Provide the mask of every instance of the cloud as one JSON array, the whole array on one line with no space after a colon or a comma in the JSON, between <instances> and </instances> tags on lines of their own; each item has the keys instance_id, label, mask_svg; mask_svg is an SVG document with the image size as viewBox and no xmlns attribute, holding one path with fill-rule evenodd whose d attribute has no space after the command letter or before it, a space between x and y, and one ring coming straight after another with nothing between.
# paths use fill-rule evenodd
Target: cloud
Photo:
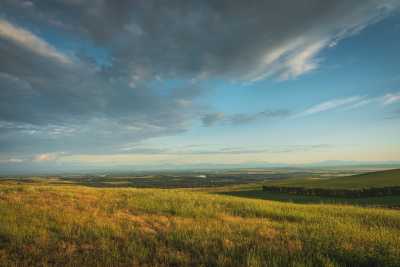
<instances>
[{"instance_id":1,"label":"cloud","mask_svg":"<svg viewBox=\"0 0 400 267\"><path fill-rule=\"evenodd\" d=\"M398 93L389 93L384 96L383 97L383 104L386 105L390 105L395 103L400 102L400 92L396 92Z\"/></svg>"},{"instance_id":2,"label":"cloud","mask_svg":"<svg viewBox=\"0 0 400 267\"><path fill-rule=\"evenodd\" d=\"M306 47L291 58L287 62L287 70L280 75L281 79L288 79L292 77L296 77L311 71L318 67L318 60L315 59L315 57L326 45L326 41L321 41L310 45Z\"/></svg>"},{"instance_id":3,"label":"cloud","mask_svg":"<svg viewBox=\"0 0 400 267\"><path fill-rule=\"evenodd\" d=\"M365 106L369 104L377 101L377 98L365 98L359 101L354 103L354 104L344 107L344 110L350 110L358 108Z\"/></svg>"},{"instance_id":4,"label":"cloud","mask_svg":"<svg viewBox=\"0 0 400 267\"><path fill-rule=\"evenodd\" d=\"M89 40L108 51L113 59L112 69L114 73L131 76L133 85L140 79L150 79L156 76L167 78L182 76L198 77L203 76L223 77L231 80L252 81L268 77L284 79L294 78L318 68L320 60L318 56L321 51L360 31L370 24L376 22L385 17L400 6L397 0L335 0L321 1L317 0L281 1L255 1L251 4L225 0L216 2L212 1L170 1L163 3L156 1L71 1L63 0L55 2L41 1L32 1L30 8L20 9L21 5L10 0L5 0L2 7L8 14L17 17L29 18L38 24L49 24L49 21L63 21L76 35Z\"/></svg>"},{"instance_id":5,"label":"cloud","mask_svg":"<svg viewBox=\"0 0 400 267\"><path fill-rule=\"evenodd\" d=\"M387 115L385 118L386 119L392 120L393 119L400 119L400 109L398 109L394 111Z\"/></svg>"},{"instance_id":6,"label":"cloud","mask_svg":"<svg viewBox=\"0 0 400 267\"><path fill-rule=\"evenodd\" d=\"M321 59L316 58L319 52L327 46L327 40L308 40L300 37L299 39L293 40L287 45L282 46L271 52L264 55L264 62L247 77L252 82L275 76L280 80L287 80L300 76L318 68Z\"/></svg>"},{"instance_id":7,"label":"cloud","mask_svg":"<svg viewBox=\"0 0 400 267\"><path fill-rule=\"evenodd\" d=\"M365 103L366 103L364 97L360 96L352 96L352 97L336 99L326 101L311 107L300 113L295 116L306 116L315 114L335 109L340 108L347 107L345 108L360 106Z\"/></svg>"},{"instance_id":8,"label":"cloud","mask_svg":"<svg viewBox=\"0 0 400 267\"><path fill-rule=\"evenodd\" d=\"M385 106L387 106L395 103L400 102L400 93L396 92L388 93L384 95L378 96L352 96L344 98L334 99L320 103L309 108L301 112L294 115L294 117L299 117L311 115L332 110L339 109L346 110L350 110L358 108L374 103L380 103Z\"/></svg>"},{"instance_id":9,"label":"cloud","mask_svg":"<svg viewBox=\"0 0 400 267\"><path fill-rule=\"evenodd\" d=\"M4 38L10 40L18 45L23 46L32 51L43 56L53 59L66 64L71 63L70 58L56 50L56 49L40 38L32 33L20 27L18 27L10 23L3 19L0 19L0 38Z\"/></svg>"},{"instance_id":10,"label":"cloud","mask_svg":"<svg viewBox=\"0 0 400 267\"><path fill-rule=\"evenodd\" d=\"M203 126L209 127L214 125L218 122L224 120L225 114L221 112L216 112L218 113L212 113L204 115L201 120L202 120Z\"/></svg>"},{"instance_id":11,"label":"cloud","mask_svg":"<svg viewBox=\"0 0 400 267\"><path fill-rule=\"evenodd\" d=\"M248 113L250 114L243 113L235 114L229 117L229 122L232 124L237 125L250 123L260 119L265 119L280 118L287 117L290 113L290 111L282 109L283 110L267 110L255 113Z\"/></svg>"},{"instance_id":12,"label":"cloud","mask_svg":"<svg viewBox=\"0 0 400 267\"><path fill-rule=\"evenodd\" d=\"M202 92L201 86L191 83L183 83L175 87L164 89L164 93L160 94L160 89L138 81L136 89L130 86L129 77L117 77L83 59L75 58L73 64L66 64L61 60L55 60L54 54L39 50L50 46L34 46L18 44L7 36L0 34L0 54L2 58L0 64L0 152L23 152L38 153L63 151L80 152L84 150L93 153L111 150L120 143L180 133L189 127L189 121L196 117L200 107L194 101ZM20 27L10 26L18 29L16 33L28 35L30 40L38 41Z\"/></svg>"},{"instance_id":13,"label":"cloud","mask_svg":"<svg viewBox=\"0 0 400 267\"><path fill-rule=\"evenodd\" d=\"M263 119L281 118L289 116L290 111L281 109L283 110L267 110L259 112L253 113L240 113L232 114L228 115L221 112L205 114L202 118L203 126L208 127L213 126L217 124L238 125L246 124L251 123L258 120Z\"/></svg>"},{"instance_id":14,"label":"cloud","mask_svg":"<svg viewBox=\"0 0 400 267\"><path fill-rule=\"evenodd\" d=\"M240 82L251 82L262 79L292 79L319 68L323 59L321 53L332 44L354 34L385 17L398 8L400 3L394 0L342 0L256 1L251 4L243 1L138 1L68 1L26 1L4 0L0 2L1 17L0 26L0 153L43 154L65 151L75 153L112 153L123 144L164 136L175 135L190 129L192 122L200 118L204 126L221 124L237 125L267 119L287 116L288 110L233 114L218 113L198 100L209 87L205 80L217 80Z\"/></svg>"},{"instance_id":15,"label":"cloud","mask_svg":"<svg viewBox=\"0 0 400 267\"><path fill-rule=\"evenodd\" d=\"M26 160L18 158L7 158L5 159L0 159L0 163L3 164L15 164L22 163Z\"/></svg>"},{"instance_id":16,"label":"cloud","mask_svg":"<svg viewBox=\"0 0 400 267\"><path fill-rule=\"evenodd\" d=\"M122 153L128 156L131 155L173 155L177 156L182 155L229 155L252 154L259 154L268 153L272 154L281 153L302 152L309 151L321 151L333 148L333 146L326 144L298 145L267 146L255 147L226 147L215 145L207 145L188 147L165 147L135 144L137 145L128 146L121 148L120 153L116 152L115 155L122 155ZM68 155L65 157L69 158L72 156Z\"/></svg>"},{"instance_id":17,"label":"cloud","mask_svg":"<svg viewBox=\"0 0 400 267\"><path fill-rule=\"evenodd\" d=\"M35 156L33 160L33 161L38 162L40 162L53 161L57 159L57 155L55 154L46 153L44 154L40 154Z\"/></svg>"}]
</instances>

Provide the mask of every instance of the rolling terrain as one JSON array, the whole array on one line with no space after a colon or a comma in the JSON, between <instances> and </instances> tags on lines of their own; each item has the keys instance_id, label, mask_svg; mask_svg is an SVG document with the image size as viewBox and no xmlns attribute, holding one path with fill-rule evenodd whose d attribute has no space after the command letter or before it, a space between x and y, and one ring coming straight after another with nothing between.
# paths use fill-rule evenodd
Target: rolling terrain
<instances>
[{"instance_id":1,"label":"rolling terrain","mask_svg":"<svg viewBox=\"0 0 400 267\"><path fill-rule=\"evenodd\" d=\"M308 177L300 177L269 180L261 184L259 183L245 186L245 185L226 187L215 190L220 194L249 198L269 200L284 202L311 204L342 204L373 207L387 207L399 209L400 205L400 195L392 195L376 197L341 197L319 196L296 194L268 192L262 190L262 186L291 187L317 188L330 189L350 189L357 190L365 188L395 187L400 185L400 169L393 170L375 171L362 174L358 174L340 177L334 176L309 175Z\"/></svg>"},{"instance_id":2,"label":"rolling terrain","mask_svg":"<svg viewBox=\"0 0 400 267\"><path fill-rule=\"evenodd\" d=\"M391 210L334 205L301 205L214 195L203 192L194 192L187 190L136 189L96 189L78 186L66 186L2 185L0 191L0 261L2 266L18 265L27 266L173 266L383 266L398 266L400 262L400 213Z\"/></svg>"},{"instance_id":3,"label":"rolling terrain","mask_svg":"<svg viewBox=\"0 0 400 267\"><path fill-rule=\"evenodd\" d=\"M0 262L0 266L400 266L400 213L396 210L373 206L383 200L375 198L361 207L353 204L327 203L320 197L320 203L297 204L283 196L279 201L256 199L245 192L260 190L259 184L229 186L218 188L180 189L106 188L91 187L75 184L52 184L40 182L25 182L9 180L0 182ZM228 195L227 190L243 194L236 196ZM387 178L391 174L383 173Z\"/></svg>"},{"instance_id":4,"label":"rolling terrain","mask_svg":"<svg viewBox=\"0 0 400 267\"><path fill-rule=\"evenodd\" d=\"M400 186L400 169L395 169L391 170L387 170L365 173L342 177L326 177L328 178L320 177L293 178L276 180L267 182L266 185L273 186L303 187L314 188L330 188L335 189L339 188L348 189L353 189L366 188L377 187Z\"/></svg>"}]
</instances>

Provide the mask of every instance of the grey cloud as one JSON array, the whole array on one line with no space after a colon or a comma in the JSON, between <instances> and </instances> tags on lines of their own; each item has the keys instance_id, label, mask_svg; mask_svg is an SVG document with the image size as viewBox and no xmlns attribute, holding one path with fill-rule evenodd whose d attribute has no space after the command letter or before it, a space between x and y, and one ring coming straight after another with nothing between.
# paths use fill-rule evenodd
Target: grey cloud
<instances>
[{"instance_id":1,"label":"grey cloud","mask_svg":"<svg viewBox=\"0 0 400 267\"><path fill-rule=\"evenodd\" d=\"M202 121L203 125L207 127L212 126L218 122L223 120L225 116L224 113L220 112L216 113L213 113L207 114L202 117Z\"/></svg>"},{"instance_id":2,"label":"grey cloud","mask_svg":"<svg viewBox=\"0 0 400 267\"><path fill-rule=\"evenodd\" d=\"M400 109L397 109L393 111L384 118L386 119L390 119L388 120L395 119L400 119Z\"/></svg>"},{"instance_id":3,"label":"grey cloud","mask_svg":"<svg viewBox=\"0 0 400 267\"><path fill-rule=\"evenodd\" d=\"M18 40L0 34L0 152L35 152L75 151L100 152L109 151L122 144L159 136L172 135L183 132L190 127L190 122L204 112L205 107L197 104L196 100L204 90L203 79L207 78L249 82L267 77L287 79L309 72L318 67L318 53L330 44L357 32L367 25L376 21L399 7L400 3L394 0L350 0L250 1L106 1L49 1L44 0L30 1L4 0L0 2L1 18L26 32L32 31L32 46L28 47ZM72 42L83 42L105 52L104 61L100 63L84 51L59 51L40 37L40 28L48 29ZM201 118L204 126L211 126L219 123L242 124L265 118L285 117L288 111L266 111L261 113L228 115L217 113L206 114ZM169 90L153 86L151 82L175 79L183 81L182 86Z\"/></svg>"},{"instance_id":4,"label":"grey cloud","mask_svg":"<svg viewBox=\"0 0 400 267\"><path fill-rule=\"evenodd\" d=\"M286 110L267 110L265 111L264 111L252 114L236 114L230 117L229 120L230 120L232 124L244 124L252 122L261 119L281 118L290 115L290 111Z\"/></svg>"},{"instance_id":5,"label":"grey cloud","mask_svg":"<svg viewBox=\"0 0 400 267\"><path fill-rule=\"evenodd\" d=\"M297 76L310 71L319 66L315 57L323 49L345 37L355 33L399 7L399 2L395 0L338 0L321 1L317 0L283 1L181 1L177 0L164 2L156 1L33 1L32 8L20 9L21 3L9 0L5 0L2 7L11 13L42 23L58 20L68 25L82 36L109 50L113 61L112 74L148 79L155 76L168 77L187 76L191 77L212 76L224 77L233 80L256 80L264 77L273 76L285 79Z\"/></svg>"},{"instance_id":6,"label":"grey cloud","mask_svg":"<svg viewBox=\"0 0 400 267\"><path fill-rule=\"evenodd\" d=\"M194 114L197 108L193 101L202 91L196 85L188 83L181 87L162 94L154 88L142 83L136 88L130 88L128 78L114 79L101 70L74 57L70 65L46 56L36 50L0 36L0 53L2 58L0 65L0 151L32 151L41 152L66 150L73 151L80 151L84 150L104 152L112 148L120 142L132 141L164 135L176 134L185 130L188 126L187 122ZM14 26L17 31L19 26Z\"/></svg>"},{"instance_id":7,"label":"grey cloud","mask_svg":"<svg viewBox=\"0 0 400 267\"><path fill-rule=\"evenodd\" d=\"M220 124L235 125L240 125L254 122L255 121L264 119L283 118L288 116L292 113L287 110L266 110L261 112L253 113L240 113L229 115L225 114L221 112L217 113L210 113L203 115L202 120L203 126L208 127Z\"/></svg>"}]
</instances>

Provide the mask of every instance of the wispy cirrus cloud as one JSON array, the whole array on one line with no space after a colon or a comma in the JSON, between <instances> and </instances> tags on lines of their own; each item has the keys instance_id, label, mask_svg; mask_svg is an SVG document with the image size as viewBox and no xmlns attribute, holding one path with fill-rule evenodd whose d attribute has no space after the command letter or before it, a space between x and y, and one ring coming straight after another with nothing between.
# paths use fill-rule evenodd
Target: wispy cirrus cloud
<instances>
[{"instance_id":1,"label":"wispy cirrus cloud","mask_svg":"<svg viewBox=\"0 0 400 267\"><path fill-rule=\"evenodd\" d=\"M320 103L310 107L303 111L294 115L294 117L298 117L307 116L329 111L338 109L345 110L350 110L358 108L374 103L379 103L384 106L386 106L400 102L400 92L394 92L392 93L388 93L384 95L371 97L367 96L352 96L344 98L339 98L326 101Z\"/></svg>"},{"instance_id":2,"label":"wispy cirrus cloud","mask_svg":"<svg viewBox=\"0 0 400 267\"><path fill-rule=\"evenodd\" d=\"M361 103L367 103L363 101L365 101L365 97L359 96L353 96L351 97L335 99L323 102L313 106L300 113L294 116L297 116L295 117L307 116L315 114L332 110L340 108L345 108L354 107L357 105L361 105Z\"/></svg>"},{"instance_id":3,"label":"wispy cirrus cloud","mask_svg":"<svg viewBox=\"0 0 400 267\"><path fill-rule=\"evenodd\" d=\"M3 164L15 164L22 163L26 160L19 158L7 158L3 159L0 159L0 163Z\"/></svg>"},{"instance_id":4,"label":"wispy cirrus cloud","mask_svg":"<svg viewBox=\"0 0 400 267\"><path fill-rule=\"evenodd\" d=\"M351 110L363 107L374 103L386 106L400 102L400 92L392 92L384 95L371 97L369 96L351 96L343 98L337 98L322 102L312 106L298 113L294 113L289 110L282 109L278 110L267 110L259 112L249 113L226 114L222 112L217 112L205 114L201 119L203 126L209 127L216 125L238 125L250 123L262 119L283 118L292 116L294 118L308 116L335 110Z\"/></svg>"},{"instance_id":5,"label":"wispy cirrus cloud","mask_svg":"<svg viewBox=\"0 0 400 267\"><path fill-rule=\"evenodd\" d=\"M223 154L256 154L269 153L273 154L278 153L283 153L311 151L319 151L331 149L334 147L328 144L297 145L264 146L258 147L227 147L215 145L208 145L188 147L180 147L176 148L168 147L155 147L150 145L144 146L140 144L135 145L131 145L124 147L122 147L120 151L127 154L144 155L207 155L216 154L214 155Z\"/></svg>"},{"instance_id":6,"label":"wispy cirrus cloud","mask_svg":"<svg viewBox=\"0 0 400 267\"><path fill-rule=\"evenodd\" d=\"M395 103L400 102L400 92L396 92L398 93L389 93L384 96L383 97L383 104L386 105L390 105Z\"/></svg>"}]
</instances>

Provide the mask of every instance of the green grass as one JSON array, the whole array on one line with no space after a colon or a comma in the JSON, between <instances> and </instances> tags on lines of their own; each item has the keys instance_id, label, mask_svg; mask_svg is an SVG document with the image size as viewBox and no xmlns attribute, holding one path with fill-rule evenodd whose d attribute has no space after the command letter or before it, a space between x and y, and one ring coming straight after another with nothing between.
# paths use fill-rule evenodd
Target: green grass
<instances>
[{"instance_id":1,"label":"green grass","mask_svg":"<svg viewBox=\"0 0 400 267\"><path fill-rule=\"evenodd\" d=\"M0 189L0 266L400 266L400 213L394 210L375 208L364 208L345 205L296 204L219 195L199 190L125 189L90 188L81 186L67 186L19 185L2 183Z\"/></svg>"},{"instance_id":2,"label":"green grass","mask_svg":"<svg viewBox=\"0 0 400 267\"><path fill-rule=\"evenodd\" d=\"M371 207L400 208L400 196L392 196L370 197L351 198L339 197L306 196L293 194L281 193L267 192L262 190L261 185L256 188L252 189L248 189L244 188L241 190L226 191L218 192L220 194L255 199L260 199L277 201L284 202L294 203L311 204L332 204L353 205Z\"/></svg>"},{"instance_id":3,"label":"green grass","mask_svg":"<svg viewBox=\"0 0 400 267\"><path fill-rule=\"evenodd\" d=\"M388 170L355 175L342 177L326 178L311 177L305 178L293 178L269 181L264 184L270 186L278 186L320 188L334 188L353 189L375 187L396 186L400 186L400 169L396 169L394 170Z\"/></svg>"},{"instance_id":4,"label":"green grass","mask_svg":"<svg viewBox=\"0 0 400 267\"><path fill-rule=\"evenodd\" d=\"M354 189L373 187L396 186L400 186L400 170L396 169L349 176L319 179L311 178L292 178L268 181L263 183L244 185L231 186L215 189L214 192L220 194L248 198L270 200L284 202L310 204L335 204L352 205L374 207L387 207L399 209L400 205L400 196L365 197L355 198L335 197L309 196L293 194L268 192L262 190L262 185L274 186L278 186L316 188L324 188L333 189L337 188Z\"/></svg>"}]
</instances>

